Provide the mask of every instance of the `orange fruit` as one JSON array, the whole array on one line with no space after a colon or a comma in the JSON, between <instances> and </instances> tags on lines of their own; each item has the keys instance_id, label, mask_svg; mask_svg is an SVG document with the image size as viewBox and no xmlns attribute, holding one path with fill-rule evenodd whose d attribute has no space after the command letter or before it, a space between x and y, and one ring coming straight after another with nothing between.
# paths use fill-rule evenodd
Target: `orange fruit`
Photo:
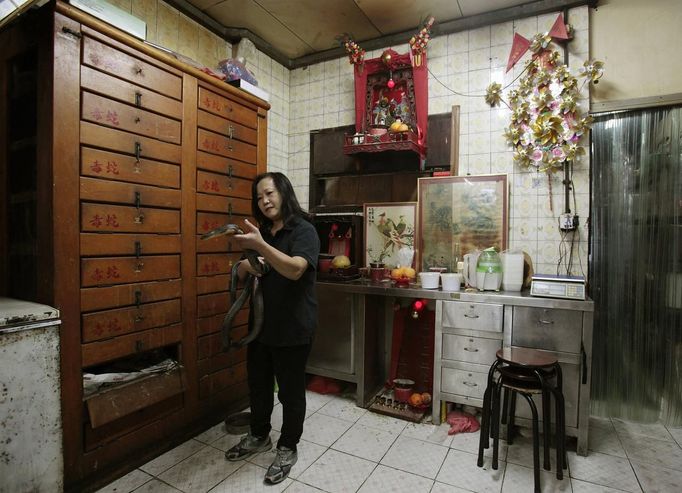
<instances>
[{"instance_id":1,"label":"orange fruit","mask_svg":"<svg viewBox=\"0 0 682 493\"><path fill-rule=\"evenodd\" d=\"M414 393L410 396L409 401L408 401L410 405L417 407L422 405L423 404L422 399L422 395L418 393Z\"/></svg>"},{"instance_id":2,"label":"orange fruit","mask_svg":"<svg viewBox=\"0 0 682 493\"><path fill-rule=\"evenodd\" d=\"M421 394L422 403L425 405L430 404L432 399L431 395L427 392L425 392Z\"/></svg>"}]
</instances>

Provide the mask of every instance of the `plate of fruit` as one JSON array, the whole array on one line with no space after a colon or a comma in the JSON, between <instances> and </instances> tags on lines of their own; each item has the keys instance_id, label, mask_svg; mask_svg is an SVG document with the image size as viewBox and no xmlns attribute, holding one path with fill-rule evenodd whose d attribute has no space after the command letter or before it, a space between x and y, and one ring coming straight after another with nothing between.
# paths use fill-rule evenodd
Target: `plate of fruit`
<instances>
[{"instance_id":1,"label":"plate of fruit","mask_svg":"<svg viewBox=\"0 0 682 493\"><path fill-rule=\"evenodd\" d=\"M419 410L423 410L429 408L431 404L432 399L430 394L427 392L420 393L416 392L411 394L408 400L408 404L414 409Z\"/></svg>"},{"instance_id":2,"label":"plate of fruit","mask_svg":"<svg viewBox=\"0 0 682 493\"><path fill-rule=\"evenodd\" d=\"M416 275L416 270L410 267L399 267L391 270L390 278L395 282L396 286L409 286L410 283L414 282Z\"/></svg>"}]
</instances>

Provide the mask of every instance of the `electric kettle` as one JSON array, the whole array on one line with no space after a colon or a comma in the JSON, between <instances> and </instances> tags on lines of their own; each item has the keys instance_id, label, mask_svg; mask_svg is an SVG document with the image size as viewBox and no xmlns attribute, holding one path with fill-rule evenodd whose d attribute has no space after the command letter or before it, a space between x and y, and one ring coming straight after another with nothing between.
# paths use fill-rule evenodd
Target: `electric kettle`
<instances>
[{"instance_id":1,"label":"electric kettle","mask_svg":"<svg viewBox=\"0 0 682 493\"><path fill-rule=\"evenodd\" d=\"M479 250L475 250L469 253L468 253L463 256L463 267L462 272L464 279L466 285L475 289L476 285L476 270L479 257L481 253Z\"/></svg>"},{"instance_id":2,"label":"electric kettle","mask_svg":"<svg viewBox=\"0 0 682 493\"><path fill-rule=\"evenodd\" d=\"M479 291L490 290L499 291L502 280L502 266L499 254L495 250L493 246L482 251L478 258L476 273L476 286Z\"/></svg>"}]
</instances>

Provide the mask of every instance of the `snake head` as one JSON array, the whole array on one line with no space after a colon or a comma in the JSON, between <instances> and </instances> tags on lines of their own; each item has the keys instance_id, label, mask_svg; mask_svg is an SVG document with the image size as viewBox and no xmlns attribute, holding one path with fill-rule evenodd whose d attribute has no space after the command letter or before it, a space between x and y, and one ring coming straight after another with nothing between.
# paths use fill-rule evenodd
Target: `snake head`
<instances>
[{"instance_id":1,"label":"snake head","mask_svg":"<svg viewBox=\"0 0 682 493\"><path fill-rule=\"evenodd\" d=\"M202 235L201 235L200 239L203 240L210 239L215 237L227 235L230 236L237 234L244 234L243 230L235 224L230 223L214 229Z\"/></svg>"}]
</instances>

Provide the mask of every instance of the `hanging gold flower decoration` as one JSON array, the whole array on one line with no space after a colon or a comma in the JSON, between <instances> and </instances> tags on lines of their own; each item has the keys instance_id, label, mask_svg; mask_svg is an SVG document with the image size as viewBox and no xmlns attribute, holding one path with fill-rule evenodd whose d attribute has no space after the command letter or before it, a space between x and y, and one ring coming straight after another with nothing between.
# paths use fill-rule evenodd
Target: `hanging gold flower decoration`
<instances>
[{"instance_id":1,"label":"hanging gold flower decoration","mask_svg":"<svg viewBox=\"0 0 682 493\"><path fill-rule=\"evenodd\" d=\"M532 53L538 54L547 48L551 42L552 39L548 32L543 33L535 35L531 40L530 49Z\"/></svg>"},{"instance_id":2,"label":"hanging gold flower decoration","mask_svg":"<svg viewBox=\"0 0 682 493\"><path fill-rule=\"evenodd\" d=\"M502 87L500 83L493 82L487 87L486 92L485 99L486 103L493 107L498 106L501 101L501 97Z\"/></svg>"},{"instance_id":3,"label":"hanging gold flower decoration","mask_svg":"<svg viewBox=\"0 0 682 493\"><path fill-rule=\"evenodd\" d=\"M603 74L603 62L595 60L586 60L580 70L580 75L590 81L596 84Z\"/></svg>"},{"instance_id":4,"label":"hanging gold flower decoration","mask_svg":"<svg viewBox=\"0 0 682 493\"><path fill-rule=\"evenodd\" d=\"M574 112L577 108L577 104L573 95L567 93L562 99L559 105L560 111L565 114Z\"/></svg>"},{"instance_id":5,"label":"hanging gold flower decoration","mask_svg":"<svg viewBox=\"0 0 682 493\"><path fill-rule=\"evenodd\" d=\"M558 142L560 136L563 132L563 119L548 112L540 115L535 120L530 126L533 132L533 136L538 143L543 146L551 143L553 144Z\"/></svg>"},{"instance_id":6,"label":"hanging gold flower decoration","mask_svg":"<svg viewBox=\"0 0 682 493\"><path fill-rule=\"evenodd\" d=\"M506 129L505 130L505 136L507 140L507 142L511 144L512 145L516 146L518 143L520 139L520 132L518 128L514 127L510 127Z\"/></svg>"}]
</instances>

